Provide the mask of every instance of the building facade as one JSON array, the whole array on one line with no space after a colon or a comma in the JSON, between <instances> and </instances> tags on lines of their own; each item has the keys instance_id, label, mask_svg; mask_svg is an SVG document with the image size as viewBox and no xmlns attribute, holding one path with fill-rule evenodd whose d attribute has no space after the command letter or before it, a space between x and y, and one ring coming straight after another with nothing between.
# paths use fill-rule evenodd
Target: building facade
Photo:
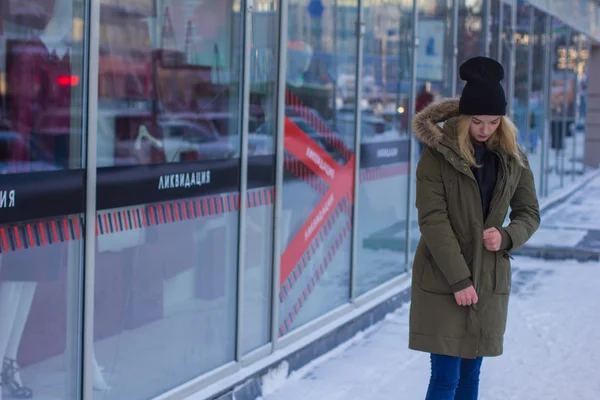
<instances>
[{"instance_id":1,"label":"building facade","mask_svg":"<svg viewBox=\"0 0 600 400\"><path fill-rule=\"evenodd\" d=\"M460 95L459 65L469 57L486 54L503 62L511 115L520 130L519 140L529 157L541 197L570 184L595 165L584 144L598 140L587 122L588 69L595 58L592 44L600 38L600 6L589 0L281 0L7 0L0 2L0 350L4 396L30 391L45 398L114 400L206 398L226 392L397 294L406 281L419 234L414 207L414 170L421 147L412 136L410 122L416 110L435 99ZM10 374L18 364L21 378Z\"/></svg>"}]
</instances>

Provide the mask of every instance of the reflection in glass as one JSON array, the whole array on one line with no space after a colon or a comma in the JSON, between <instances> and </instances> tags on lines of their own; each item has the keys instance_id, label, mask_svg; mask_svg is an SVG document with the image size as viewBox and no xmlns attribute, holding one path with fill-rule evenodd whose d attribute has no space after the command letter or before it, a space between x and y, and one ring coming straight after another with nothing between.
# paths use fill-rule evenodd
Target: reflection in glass
<instances>
[{"instance_id":1,"label":"reflection in glass","mask_svg":"<svg viewBox=\"0 0 600 400\"><path fill-rule=\"evenodd\" d=\"M0 316L0 380L4 398L77 398L78 372L80 349L79 311L83 247L81 216L83 206L82 143L82 47L82 4L77 5L71 0L6 0L0 2L0 175ZM74 188L73 196L50 197L64 203L58 207L47 200L54 187Z\"/></svg>"},{"instance_id":2,"label":"reflection in glass","mask_svg":"<svg viewBox=\"0 0 600 400\"><path fill-rule=\"evenodd\" d=\"M163 1L103 0L101 4L98 127L98 234L95 259L95 345L98 362L104 368L103 377L111 390L95 392L98 399L140 399L151 398L234 360L235 352L240 155L241 19L239 3L232 0L209 2L170 0ZM272 108L266 104L261 110L251 106L252 120L260 125ZM273 143L253 141L255 152L272 155ZM266 196L273 181L251 187L251 194ZM268 212L255 217L264 227Z\"/></svg>"},{"instance_id":3,"label":"reflection in glass","mask_svg":"<svg viewBox=\"0 0 600 400\"><path fill-rule=\"evenodd\" d=\"M365 6L364 10L366 22L364 44L364 55L363 88L361 110L361 155L358 220L359 230L357 237L356 294L360 295L401 274L405 270L407 189L409 170L410 129L408 120L411 58L410 41L412 30L412 6L398 1L393 3ZM443 53L443 44L439 42L439 36L435 35L429 49L423 51ZM441 72L431 64L431 68L423 68L422 73L427 74L429 79L434 80ZM438 25L433 19L430 23L430 29Z\"/></svg>"},{"instance_id":4,"label":"reflection in glass","mask_svg":"<svg viewBox=\"0 0 600 400\"><path fill-rule=\"evenodd\" d=\"M577 63L577 75L578 95L575 106L574 143L575 148L573 154L573 180L585 172L585 132L587 113L587 89L589 60L590 40L582 35L579 35L580 44L579 49L579 55Z\"/></svg>"},{"instance_id":5,"label":"reflection in glass","mask_svg":"<svg viewBox=\"0 0 600 400\"><path fill-rule=\"evenodd\" d=\"M81 119L82 33L74 29L74 21L81 18L81 10L74 8L72 0L8 0L0 2L0 174L76 168L81 168Z\"/></svg>"},{"instance_id":6,"label":"reflection in glass","mask_svg":"<svg viewBox=\"0 0 600 400\"><path fill-rule=\"evenodd\" d=\"M551 47L553 55L553 61L550 79L551 91L550 108L551 106L550 149L547 160L548 164L547 180L548 193L555 191L564 184L565 157L572 152L571 146L572 142L568 139L570 123L568 117L573 106L575 87L574 73L569 68L569 50L572 46L572 34L569 28L553 19L553 32L554 42Z\"/></svg>"},{"instance_id":7,"label":"reflection in glass","mask_svg":"<svg viewBox=\"0 0 600 400\"><path fill-rule=\"evenodd\" d=\"M240 17L232 14L232 0L219 2L209 6L176 0L159 1L131 2L131 10L123 13L122 6L108 1L102 3L100 35L98 158L99 166L153 164L239 157L239 142L237 100L239 78L236 72L240 69L239 29Z\"/></svg>"},{"instance_id":8,"label":"reflection in glass","mask_svg":"<svg viewBox=\"0 0 600 400\"><path fill-rule=\"evenodd\" d=\"M502 22L501 31L500 42L499 44L501 53L498 60L504 67L505 76L503 84L508 101L514 94L510 92L511 87L510 83L513 78L511 75L512 72L510 67L511 61L511 48L513 45L511 36L513 35L512 18L512 6L501 1L499 6L502 8L501 17L501 24Z\"/></svg>"},{"instance_id":9,"label":"reflection in glass","mask_svg":"<svg viewBox=\"0 0 600 400\"><path fill-rule=\"evenodd\" d=\"M532 37L533 43L533 58L531 91L531 95L529 103L530 109L530 134L528 159L535 178L537 192L541 195L542 175L542 136L546 126L550 127L550 123L546 124L544 120L544 108L546 104L544 97L544 85L549 81L544 69L544 62L546 55L546 47L552 39L545 35L546 23L547 16L536 10L534 12L534 33Z\"/></svg>"},{"instance_id":10,"label":"reflection in glass","mask_svg":"<svg viewBox=\"0 0 600 400\"><path fill-rule=\"evenodd\" d=\"M517 29L515 35L515 50L516 60L520 60L515 65L515 73L513 105L513 118L519 132L519 143L524 150L529 153L532 146L532 142L530 130L531 128L532 112L529 108L531 103L529 96L529 79L530 59L529 54L530 48L529 44L530 36L530 8L526 5L519 5L517 8Z\"/></svg>"},{"instance_id":11,"label":"reflection in glass","mask_svg":"<svg viewBox=\"0 0 600 400\"><path fill-rule=\"evenodd\" d=\"M566 149L562 168L563 172L563 178L562 185L568 184L569 182L574 180L581 169L577 165L577 148L584 145L585 141L585 136L578 119L578 110L580 90L580 74L579 70L580 54L579 45L582 35L576 32L572 32L568 49L565 59L567 74L567 89L569 93L567 97L565 137L566 143Z\"/></svg>"},{"instance_id":12,"label":"reflection in glass","mask_svg":"<svg viewBox=\"0 0 600 400\"><path fill-rule=\"evenodd\" d=\"M485 54L485 47L483 31L483 26L484 0L458 0L458 47L457 64L460 65L472 57L479 56ZM457 75L457 94L461 93L465 83Z\"/></svg>"},{"instance_id":13,"label":"reflection in glass","mask_svg":"<svg viewBox=\"0 0 600 400\"><path fill-rule=\"evenodd\" d=\"M341 2L334 0L318 1L302 0L289 4L288 28L285 125L285 161L281 233L281 284L279 333L282 335L347 302L349 295L352 202L354 165L354 124L357 38L355 29L358 13L358 1Z\"/></svg>"}]
</instances>

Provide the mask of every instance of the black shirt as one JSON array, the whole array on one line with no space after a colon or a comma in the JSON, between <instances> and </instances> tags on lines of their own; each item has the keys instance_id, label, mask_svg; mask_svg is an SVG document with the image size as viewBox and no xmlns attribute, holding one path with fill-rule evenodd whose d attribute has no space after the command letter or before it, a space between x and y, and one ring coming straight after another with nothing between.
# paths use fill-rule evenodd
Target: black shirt
<instances>
[{"instance_id":1,"label":"black shirt","mask_svg":"<svg viewBox=\"0 0 600 400\"><path fill-rule=\"evenodd\" d=\"M489 213L493 194L497 181L500 161L497 155L492 151L488 150L486 145L481 143L474 143L476 165L480 167L472 167L472 171L478 183L481 197L483 214L484 221L486 219Z\"/></svg>"}]
</instances>

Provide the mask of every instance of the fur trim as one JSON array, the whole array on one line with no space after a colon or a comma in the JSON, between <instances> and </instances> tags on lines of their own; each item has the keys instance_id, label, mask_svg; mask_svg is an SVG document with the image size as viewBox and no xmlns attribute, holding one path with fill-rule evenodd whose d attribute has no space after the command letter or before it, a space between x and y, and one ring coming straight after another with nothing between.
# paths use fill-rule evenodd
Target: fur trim
<instances>
[{"instance_id":1,"label":"fur trim","mask_svg":"<svg viewBox=\"0 0 600 400\"><path fill-rule=\"evenodd\" d=\"M441 142L445 135L444 130L437 125L440 123L459 116L459 99L445 99L440 101L433 103L428 106L414 117L412 125L414 134L418 139L430 147L437 147Z\"/></svg>"}]
</instances>

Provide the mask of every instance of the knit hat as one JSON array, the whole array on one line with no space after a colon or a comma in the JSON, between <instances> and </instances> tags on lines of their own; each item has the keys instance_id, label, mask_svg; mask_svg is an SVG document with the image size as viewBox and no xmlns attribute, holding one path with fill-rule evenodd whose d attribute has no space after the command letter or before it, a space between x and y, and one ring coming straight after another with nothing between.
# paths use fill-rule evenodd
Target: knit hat
<instances>
[{"instance_id":1,"label":"knit hat","mask_svg":"<svg viewBox=\"0 0 600 400\"><path fill-rule=\"evenodd\" d=\"M474 57L462 64L460 68L460 78L466 82L460 101L459 112L463 115L485 115L502 116L506 115L507 102L504 90L500 82L504 79L504 70L501 64L491 58L483 57Z\"/></svg>"}]
</instances>

